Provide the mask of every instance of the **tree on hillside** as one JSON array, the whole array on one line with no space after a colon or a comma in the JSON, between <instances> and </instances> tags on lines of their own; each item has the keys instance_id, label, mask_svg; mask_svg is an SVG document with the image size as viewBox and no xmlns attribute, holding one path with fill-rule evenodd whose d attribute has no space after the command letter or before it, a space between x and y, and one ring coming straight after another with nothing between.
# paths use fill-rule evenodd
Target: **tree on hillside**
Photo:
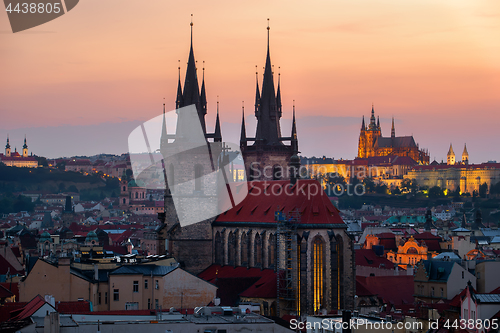
<instances>
[{"instance_id":1,"label":"tree on hillside","mask_svg":"<svg viewBox=\"0 0 500 333\"><path fill-rule=\"evenodd\" d=\"M444 197L444 193L442 189L438 186L434 186L428 190L428 197L431 198L437 198Z\"/></svg>"},{"instance_id":2,"label":"tree on hillside","mask_svg":"<svg viewBox=\"0 0 500 333\"><path fill-rule=\"evenodd\" d=\"M375 188L375 184L372 178L368 177L367 177L363 179L363 184L365 187L365 191L369 193L370 193L374 192Z\"/></svg>"},{"instance_id":3,"label":"tree on hillside","mask_svg":"<svg viewBox=\"0 0 500 333\"><path fill-rule=\"evenodd\" d=\"M487 193L488 189L488 187L486 183L484 183L479 186L479 190L478 193L481 198L486 198Z\"/></svg>"}]
</instances>

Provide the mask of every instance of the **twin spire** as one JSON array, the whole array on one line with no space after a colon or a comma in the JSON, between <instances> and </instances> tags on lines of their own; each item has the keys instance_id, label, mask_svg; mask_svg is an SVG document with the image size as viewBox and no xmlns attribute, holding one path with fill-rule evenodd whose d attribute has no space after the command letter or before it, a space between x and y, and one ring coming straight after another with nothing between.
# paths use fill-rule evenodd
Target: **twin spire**
<instances>
[{"instance_id":1,"label":"twin spire","mask_svg":"<svg viewBox=\"0 0 500 333\"><path fill-rule=\"evenodd\" d=\"M270 55L270 27L268 18L267 35L267 47L266 60L262 84L262 91L259 90L258 73L256 69L256 83L255 106L255 115L257 119L257 126L255 140L256 144L271 145L282 145L282 140L280 124L280 119L282 115L281 85L279 67L278 70L278 83L275 91L274 80L274 73Z\"/></svg>"},{"instance_id":2,"label":"twin spire","mask_svg":"<svg viewBox=\"0 0 500 333\"><path fill-rule=\"evenodd\" d=\"M282 108L280 70L278 66L278 83L275 91L274 80L274 73L270 55L270 27L268 18L267 35L267 47L266 60L262 84L262 90L259 89L259 82L258 70L256 65L256 87L254 108L255 116L257 119L257 125L255 138L247 138L244 119L244 110L243 115L240 140L241 146L246 146L248 141L255 141L255 145L278 146L283 146L282 141L296 140L296 129L295 120L293 121L291 137L284 139L281 134L280 119L282 116ZM296 142L291 145L299 146Z\"/></svg>"},{"instance_id":3,"label":"twin spire","mask_svg":"<svg viewBox=\"0 0 500 333\"><path fill-rule=\"evenodd\" d=\"M205 70L205 63L203 60L201 92L200 90L197 73L197 63L194 56L193 39L193 22L191 17L190 30L190 48L184 83L183 87L181 83L180 66L180 61L179 59L177 93L175 105L177 109L194 104L197 110L201 126L206 138L213 138L215 142L221 142L222 140L218 107L218 101L217 104L217 113L214 133L207 133L206 128L205 116L207 113L207 99L204 76ZM165 138L167 137L166 130L161 134L165 133ZM165 120L163 125L165 128Z\"/></svg>"}]
</instances>

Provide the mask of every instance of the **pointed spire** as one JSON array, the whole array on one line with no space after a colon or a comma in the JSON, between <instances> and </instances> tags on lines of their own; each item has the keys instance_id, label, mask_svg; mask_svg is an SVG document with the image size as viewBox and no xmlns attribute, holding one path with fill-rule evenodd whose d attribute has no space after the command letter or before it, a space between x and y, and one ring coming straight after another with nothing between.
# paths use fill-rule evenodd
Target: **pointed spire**
<instances>
[{"instance_id":1,"label":"pointed spire","mask_svg":"<svg viewBox=\"0 0 500 333\"><path fill-rule=\"evenodd\" d=\"M395 138L395 128L394 121L394 117L392 117L392 125L391 134L391 138Z\"/></svg>"},{"instance_id":2,"label":"pointed spire","mask_svg":"<svg viewBox=\"0 0 500 333\"><path fill-rule=\"evenodd\" d=\"M180 60L178 60L179 64L178 69L178 84L176 102L176 109L178 109L182 107L184 103L183 102L182 90L180 72L180 68L181 70L180 64Z\"/></svg>"},{"instance_id":3,"label":"pointed spire","mask_svg":"<svg viewBox=\"0 0 500 333\"><path fill-rule=\"evenodd\" d=\"M203 70L202 79L202 84L200 98L200 105L202 110L202 114L206 114L207 112L207 102L205 88L205 83L204 79L205 67L204 68L205 61L203 61L203 65L202 72Z\"/></svg>"},{"instance_id":4,"label":"pointed spire","mask_svg":"<svg viewBox=\"0 0 500 333\"><path fill-rule=\"evenodd\" d=\"M295 100L293 100L293 112L292 123L291 140L291 144L294 155L298 153L298 141L296 127L295 107Z\"/></svg>"},{"instance_id":5,"label":"pointed spire","mask_svg":"<svg viewBox=\"0 0 500 333\"><path fill-rule=\"evenodd\" d=\"M372 107L370 121L369 129L375 129L376 127L376 123L375 123L376 121L374 113L374 105L372 102Z\"/></svg>"},{"instance_id":6,"label":"pointed spire","mask_svg":"<svg viewBox=\"0 0 500 333\"><path fill-rule=\"evenodd\" d=\"M7 138L6 148L10 148L10 144L9 137L8 135Z\"/></svg>"},{"instance_id":7,"label":"pointed spire","mask_svg":"<svg viewBox=\"0 0 500 333\"><path fill-rule=\"evenodd\" d=\"M278 67L278 83L276 99L277 109L279 119L280 118L282 117L282 105L281 100L280 83L280 67Z\"/></svg>"},{"instance_id":8,"label":"pointed spire","mask_svg":"<svg viewBox=\"0 0 500 333\"><path fill-rule=\"evenodd\" d=\"M262 87L262 93L260 97L260 104L257 118L258 118L256 135L255 137L256 143L264 143L272 145L281 145L280 139L281 137L275 90L270 56L269 39L269 32L270 28L268 22L268 43L266 61L264 72L264 77Z\"/></svg>"},{"instance_id":9,"label":"pointed spire","mask_svg":"<svg viewBox=\"0 0 500 333\"><path fill-rule=\"evenodd\" d=\"M219 96L217 96L217 111L215 129L214 138L214 142L222 142L221 128L220 124L219 113Z\"/></svg>"},{"instance_id":10,"label":"pointed spire","mask_svg":"<svg viewBox=\"0 0 500 333\"><path fill-rule=\"evenodd\" d=\"M377 116L377 129L380 130L380 123L379 116Z\"/></svg>"},{"instance_id":11,"label":"pointed spire","mask_svg":"<svg viewBox=\"0 0 500 333\"><path fill-rule=\"evenodd\" d=\"M452 145L450 142L450 147L447 155L451 155L449 156L453 155L454 157L455 154L452 147Z\"/></svg>"},{"instance_id":12,"label":"pointed spire","mask_svg":"<svg viewBox=\"0 0 500 333\"><path fill-rule=\"evenodd\" d=\"M240 147L246 146L247 142L246 137L245 118L244 109L244 101L242 101L242 122L241 126L240 143Z\"/></svg>"},{"instance_id":13,"label":"pointed spire","mask_svg":"<svg viewBox=\"0 0 500 333\"><path fill-rule=\"evenodd\" d=\"M469 159L469 155L466 147L466 144L464 144L464 149L462 155L462 161L464 164L468 164Z\"/></svg>"},{"instance_id":14,"label":"pointed spire","mask_svg":"<svg viewBox=\"0 0 500 333\"><path fill-rule=\"evenodd\" d=\"M365 119L364 120L364 115L362 116L362 120L361 131L362 131L366 130Z\"/></svg>"},{"instance_id":15,"label":"pointed spire","mask_svg":"<svg viewBox=\"0 0 500 333\"><path fill-rule=\"evenodd\" d=\"M164 149L168 144L167 127L166 123L165 108L165 103L163 103L163 115L162 128L160 142L160 149Z\"/></svg>"},{"instance_id":16,"label":"pointed spire","mask_svg":"<svg viewBox=\"0 0 500 333\"><path fill-rule=\"evenodd\" d=\"M292 151L292 155L290 159L289 165L291 170L290 180L292 185L295 185L297 181L300 177L300 159L298 156L298 141L296 129L295 108L295 100L293 100L293 107L292 130L291 141Z\"/></svg>"},{"instance_id":17,"label":"pointed spire","mask_svg":"<svg viewBox=\"0 0 500 333\"><path fill-rule=\"evenodd\" d=\"M258 66L256 65L256 88L255 105L255 115L258 119L259 115L260 99L260 95L258 79L258 72L257 68Z\"/></svg>"},{"instance_id":18,"label":"pointed spire","mask_svg":"<svg viewBox=\"0 0 500 333\"><path fill-rule=\"evenodd\" d=\"M196 105L202 127L204 133L206 133L206 128L204 115L205 115L204 111L200 104L200 94L197 74L196 61L194 56L193 43L193 23L192 20L190 24L191 28L191 42L189 55L185 79L184 88L182 96L183 102L182 106L186 106L194 104Z\"/></svg>"},{"instance_id":19,"label":"pointed spire","mask_svg":"<svg viewBox=\"0 0 500 333\"><path fill-rule=\"evenodd\" d=\"M26 133L25 135L23 149L27 149L29 147L27 146Z\"/></svg>"}]
</instances>

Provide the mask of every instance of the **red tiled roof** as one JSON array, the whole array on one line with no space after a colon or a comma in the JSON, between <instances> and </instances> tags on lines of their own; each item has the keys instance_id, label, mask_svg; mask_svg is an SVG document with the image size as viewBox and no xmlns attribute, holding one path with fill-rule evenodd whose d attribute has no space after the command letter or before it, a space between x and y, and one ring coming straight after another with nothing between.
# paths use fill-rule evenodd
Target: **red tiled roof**
<instances>
[{"instance_id":1,"label":"red tiled roof","mask_svg":"<svg viewBox=\"0 0 500 333\"><path fill-rule=\"evenodd\" d=\"M4 283L0 283L1 286L11 292L16 298L17 301L19 298L19 292L18 283L16 282L12 283L8 282L2 282Z\"/></svg>"},{"instance_id":2,"label":"red tiled roof","mask_svg":"<svg viewBox=\"0 0 500 333\"><path fill-rule=\"evenodd\" d=\"M91 311L90 306L90 302L86 301L69 301L67 302L59 302L55 303L57 312L64 314L77 314L86 313Z\"/></svg>"},{"instance_id":3,"label":"red tiled roof","mask_svg":"<svg viewBox=\"0 0 500 333\"><path fill-rule=\"evenodd\" d=\"M248 182L249 192L245 199L240 203L217 218L216 222L244 222L275 223L275 212L278 208L286 214L297 209L301 214L301 224L314 224L325 225L330 224L345 225L341 217L338 210L331 202L326 194L317 180L301 179L292 187L289 181L284 180L280 181L254 181Z\"/></svg>"},{"instance_id":4,"label":"red tiled roof","mask_svg":"<svg viewBox=\"0 0 500 333\"><path fill-rule=\"evenodd\" d=\"M424 233L413 235L414 239L418 241L418 242L422 244L422 240L424 242L427 247L429 251L441 251L441 246L440 248L439 242L442 241L441 237L437 236L434 235L428 232L424 232Z\"/></svg>"},{"instance_id":5,"label":"red tiled roof","mask_svg":"<svg viewBox=\"0 0 500 333\"><path fill-rule=\"evenodd\" d=\"M458 294L453 297L449 303L450 306L461 308L461 301L462 297L466 294L466 290L468 290L465 288ZM472 286L472 289L474 293L476 292L474 288Z\"/></svg>"},{"instance_id":6,"label":"red tiled roof","mask_svg":"<svg viewBox=\"0 0 500 333\"><path fill-rule=\"evenodd\" d=\"M10 319L13 321L22 320L30 317L46 303L42 296L38 295L37 295L29 302L22 308L16 311L14 317Z\"/></svg>"},{"instance_id":7,"label":"red tiled roof","mask_svg":"<svg viewBox=\"0 0 500 333\"><path fill-rule=\"evenodd\" d=\"M356 260L356 265L359 266L375 267L378 268L380 267L388 269L394 269L394 264L390 261L384 257L378 257L372 249L357 249L355 254Z\"/></svg>"},{"instance_id":8,"label":"red tiled roof","mask_svg":"<svg viewBox=\"0 0 500 333\"><path fill-rule=\"evenodd\" d=\"M38 160L34 157L28 156L29 157L24 157L18 153L17 152L13 152L10 157L6 156L2 154L2 155L0 158L3 161L20 161L18 160L27 161L36 161Z\"/></svg>"},{"instance_id":9,"label":"red tiled roof","mask_svg":"<svg viewBox=\"0 0 500 333\"><path fill-rule=\"evenodd\" d=\"M232 304L223 304L223 298L226 303L235 301L238 296L253 298L276 298L277 293L276 278L276 273L271 269L264 269L240 267L212 265L198 275L202 279L219 286L217 293L221 300L221 304L226 305L234 305Z\"/></svg>"},{"instance_id":10,"label":"red tiled roof","mask_svg":"<svg viewBox=\"0 0 500 333\"><path fill-rule=\"evenodd\" d=\"M3 322L8 321L11 317L11 312L15 311L22 308L23 307L28 303L26 302L7 302L0 306L0 323Z\"/></svg>"},{"instance_id":11,"label":"red tiled roof","mask_svg":"<svg viewBox=\"0 0 500 333\"><path fill-rule=\"evenodd\" d=\"M0 256L0 275L4 275L7 274L8 271L10 275L20 274L23 274L24 272L23 270L19 271L14 268L1 254Z\"/></svg>"},{"instance_id":12,"label":"red tiled roof","mask_svg":"<svg viewBox=\"0 0 500 333\"><path fill-rule=\"evenodd\" d=\"M413 294L414 292L414 279L413 275L404 275L400 276L385 276L355 277L366 286L366 288L380 297L384 303L389 303L394 305L409 304L413 304L414 300Z\"/></svg>"},{"instance_id":13,"label":"red tiled roof","mask_svg":"<svg viewBox=\"0 0 500 333\"><path fill-rule=\"evenodd\" d=\"M374 293L369 290L368 289L364 284L364 283L360 281L359 277L357 275L356 280L356 296L371 296L375 295Z\"/></svg>"}]
</instances>

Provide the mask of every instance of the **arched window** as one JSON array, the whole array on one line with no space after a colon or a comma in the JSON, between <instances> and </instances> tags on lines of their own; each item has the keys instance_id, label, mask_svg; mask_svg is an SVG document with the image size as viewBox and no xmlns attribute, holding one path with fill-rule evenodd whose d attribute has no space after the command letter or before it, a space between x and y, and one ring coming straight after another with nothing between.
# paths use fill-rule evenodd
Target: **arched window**
<instances>
[{"instance_id":1,"label":"arched window","mask_svg":"<svg viewBox=\"0 0 500 333\"><path fill-rule=\"evenodd\" d=\"M127 191L126 190L126 186L123 186L123 192Z\"/></svg>"},{"instance_id":2,"label":"arched window","mask_svg":"<svg viewBox=\"0 0 500 333\"><path fill-rule=\"evenodd\" d=\"M230 232L228 236L228 265L234 266L236 263L235 264L236 250L236 238L234 233L232 232Z\"/></svg>"},{"instance_id":3,"label":"arched window","mask_svg":"<svg viewBox=\"0 0 500 333\"><path fill-rule=\"evenodd\" d=\"M249 264L249 255L250 237L249 232L242 232L241 241L241 266L248 266Z\"/></svg>"},{"instance_id":4,"label":"arched window","mask_svg":"<svg viewBox=\"0 0 500 333\"><path fill-rule=\"evenodd\" d=\"M254 267L262 268L262 239L259 233L257 232L254 239Z\"/></svg>"},{"instance_id":5,"label":"arched window","mask_svg":"<svg viewBox=\"0 0 500 333\"><path fill-rule=\"evenodd\" d=\"M336 258L338 270L337 275L338 273L337 280L338 286L338 290L336 302L339 309L343 309L345 304L344 301L344 292L343 288L344 284L344 241L341 235L336 235Z\"/></svg>"},{"instance_id":6,"label":"arched window","mask_svg":"<svg viewBox=\"0 0 500 333\"><path fill-rule=\"evenodd\" d=\"M268 268L274 269L273 268L275 267L276 249L276 235L274 234L270 234L268 240Z\"/></svg>"},{"instance_id":7,"label":"arched window","mask_svg":"<svg viewBox=\"0 0 500 333\"><path fill-rule=\"evenodd\" d=\"M313 240L313 250L312 254L313 258L313 302L314 312L318 311L323 307L325 307L324 301L324 282L325 268L324 263L325 248L323 240L319 236Z\"/></svg>"},{"instance_id":8,"label":"arched window","mask_svg":"<svg viewBox=\"0 0 500 333\"><path fill-rule=\"evenodd\" d=\"M221 234L218 232L217 231L215 238L215 262L216 264L223 265L223 249L224 243L223 245Z\"/></svg>"},{"instance_id":9,"label":"arched window","mask_svg":"<svg viewBox=\"0 0 500 333\"><path fill-rule=\"evenodd\" d=\"M202 191L202 178L203 169L202 165L198 164L196 164L194 169L195 185L195 191Z\"/></svg>"},{"instance_id":10,"label":"arched window","mask_svg":"<svg viewBox=\"0 0 500 333\"><path fill-rule=\"evenodd\" d=\"M135 192L135 199L139 198L138 197L138 192Z\"/></svg>"},{"instance_id":11,"label":"arched window","mask_svg":"<svg viewBox=\"0 0 500 333\"><path fill-rule=\"evenodd\" d=\"M126 200L127 199L123 198L123 204L126 204Z\"/></svg>"}]
</instances>

